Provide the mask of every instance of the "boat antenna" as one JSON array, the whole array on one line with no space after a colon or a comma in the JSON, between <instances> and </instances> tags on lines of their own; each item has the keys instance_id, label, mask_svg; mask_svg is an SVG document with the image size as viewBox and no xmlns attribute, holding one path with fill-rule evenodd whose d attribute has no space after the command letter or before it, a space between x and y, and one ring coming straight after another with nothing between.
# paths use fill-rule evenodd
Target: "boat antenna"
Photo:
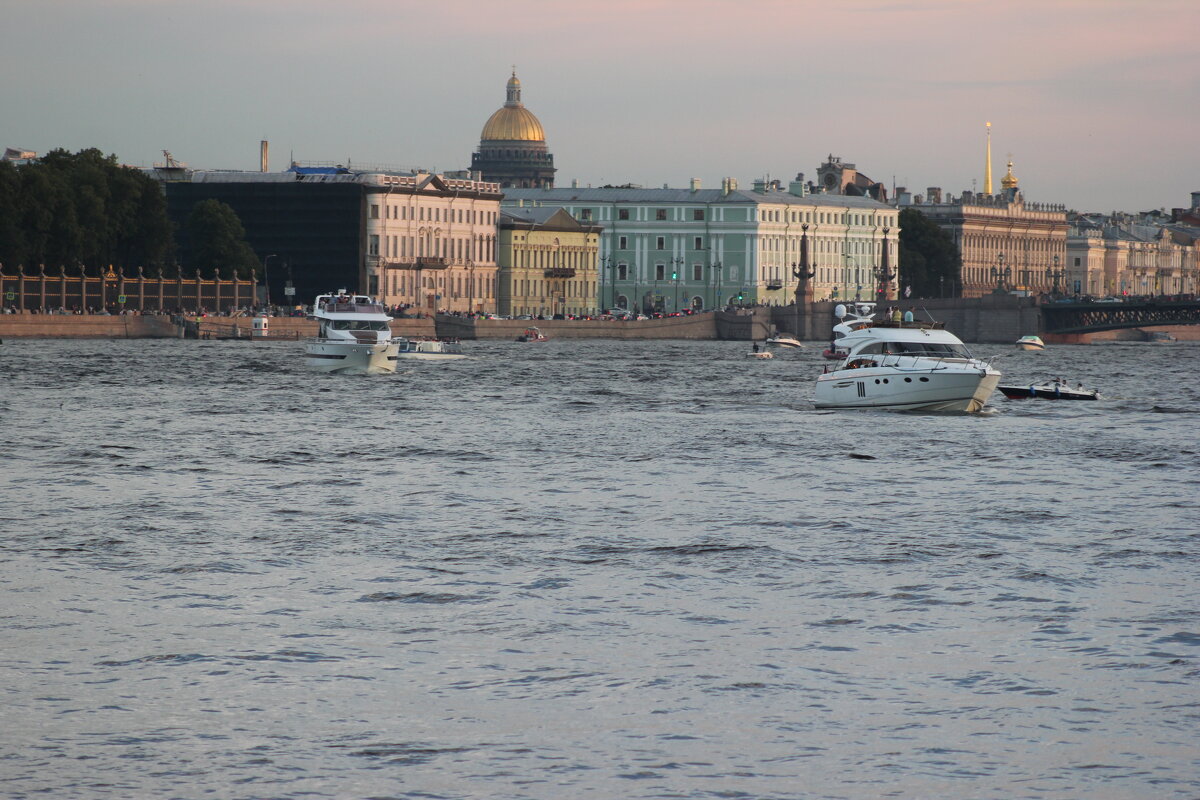
<instances>
[{"instance_id":1,"label":"boat antenna","mask_svg":"<svg viewBox=\"0 0 1200 800\"><path fill-rule=\"evenodd\" d=\"M936 321L932 314L928 311L926 307L922 306L922 310L929 318L930 322L934 322Z\"/></svg>"}]
</instances>

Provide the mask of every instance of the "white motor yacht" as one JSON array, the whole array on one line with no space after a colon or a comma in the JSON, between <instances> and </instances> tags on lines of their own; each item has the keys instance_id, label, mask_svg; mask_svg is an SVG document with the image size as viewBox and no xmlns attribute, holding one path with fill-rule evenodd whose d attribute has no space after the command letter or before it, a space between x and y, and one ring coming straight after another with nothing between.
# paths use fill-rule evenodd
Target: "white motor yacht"
<instances>
[{"instance_id":1,"label":"white motor yacht","mask_svg":"<svg viewBox=\"0 0 1200 800\"><path fill-rule=\"evenodd\" d=\"M399 345L393 338L390 327L391 319L382 305L369 296L340 293L317 296L311 316L320 323L317 337L307 340L305 346L305 362L307 366L326 372L372 374L394 373Z\"/></svg>"},{"instance_id":2,"label":"white motor yacht","mask_svg":"<svg viewBox=\"0 0 1200 800\"><path fill-rule=\"evenodd\" d=\"M398 338L399 349L397 354L399 358L427 360L451 360L467 358L458 339L416 339Z\"/></svg>"},{"instance_id":3,"label":"white motor yacht","mask_svg":"<svg viewBox=\"0 0 1200 800\"><path fill-rule=\"evenodd\" d=\"M1001 374L985 361L974 358L964 344L939 323L875 321L869 319L873 308L857 308L853 318L846 321L847 309L840 304L834 311L840 322L834 327L836 348L846 353L834 367L818 377L814 400L816 408L880 408L884 409L975 412L982 408L998 385Z\"/></svg>"}]
</instances>

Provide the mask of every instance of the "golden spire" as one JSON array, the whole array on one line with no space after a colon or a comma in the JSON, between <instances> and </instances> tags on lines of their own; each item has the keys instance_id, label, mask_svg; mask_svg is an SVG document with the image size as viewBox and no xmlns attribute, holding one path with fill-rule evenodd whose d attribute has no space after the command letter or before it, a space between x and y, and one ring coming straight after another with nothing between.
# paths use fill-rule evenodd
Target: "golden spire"
<instances>
[{"instance_id":1,"label":"golden spire","mask_svg":"<svg viewBox=\"0 0 1200 800\"><path fill-rule=\"evenodd\" d=\"M986 123L987 133L986 156L985 172L983 188L984 195L991 195L993 191L992 186L991 146L990 145L990 128L991 126L990 121Z\"/></svg>"}]
</instances>

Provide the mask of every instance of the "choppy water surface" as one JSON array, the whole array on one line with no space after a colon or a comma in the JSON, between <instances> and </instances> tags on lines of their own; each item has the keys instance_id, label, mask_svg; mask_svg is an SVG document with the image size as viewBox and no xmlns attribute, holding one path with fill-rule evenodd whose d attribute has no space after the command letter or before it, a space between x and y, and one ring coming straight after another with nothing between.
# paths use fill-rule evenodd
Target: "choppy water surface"
<instances>
[{"instance_id":1,"label":"choppy water surface","mask_svg":"<svg viewBox=\"0 0 1200 800\"><path fill-rule=\"evenodd\" d=\"M758 362L735 342L477 342L465 362L408 364L394 377L313 376L301 369L296 343L11 340L0 347L0 633L0 794L10 797L737 798L1194 798L1200 795L1200 673L1198 345L1099 345L1023 353L996 345L1006 376L1020 381L1060 374L1106 392L1100 403L992 400L992 412L974 416L812 410L819 346Z\"/></svg>"}]
</instances>

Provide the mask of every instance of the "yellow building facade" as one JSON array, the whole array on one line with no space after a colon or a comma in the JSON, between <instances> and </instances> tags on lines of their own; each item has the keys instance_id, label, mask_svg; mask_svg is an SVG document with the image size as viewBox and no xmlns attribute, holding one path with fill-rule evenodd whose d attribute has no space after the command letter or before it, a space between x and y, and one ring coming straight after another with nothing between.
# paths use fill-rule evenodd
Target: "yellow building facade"
<instances>
[{"instance_id":1,"label":"yellow building facade","mask_svg":"<svg viewBox=\"0 0 1200 800\"><path fill-rule=\"evenodd\" d=\"M590 315L598 312L598 256L601 227L581 223L561 208L532 207L503 210L500 215L497 245L497 308L500 315L541 317Z\"/></svg>"}]
</instances>

